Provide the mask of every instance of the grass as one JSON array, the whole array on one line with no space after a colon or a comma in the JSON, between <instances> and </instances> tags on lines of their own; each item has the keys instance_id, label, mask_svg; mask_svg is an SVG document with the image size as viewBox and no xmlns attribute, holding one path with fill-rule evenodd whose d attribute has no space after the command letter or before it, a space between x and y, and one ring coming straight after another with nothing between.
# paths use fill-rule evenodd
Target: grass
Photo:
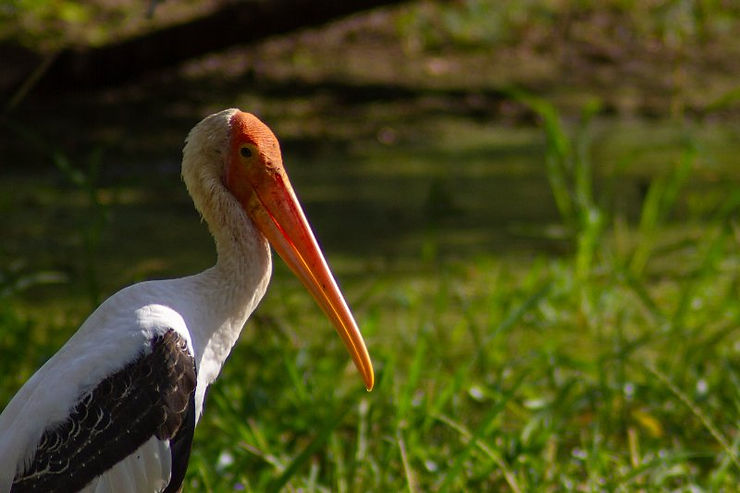
<instances>
[{"instance_id":1,"label":"grass","mask_svg":"<svg viewBox=\"0 0 740 493\"><path fill-rule=\"evenodd\" d=\"M442 163L429 189L408 191L418 203L433 202L397 219L401 226L421 222L412 255L401 265L356 257L352 241L330 256L365 336L378 373L376 389L368 394L328 323L279 261L269 294L247 327L208 398L205 415L197 431L187 482L189 491L534 491L733 490L740 481L740 225L740 194L733 184L713 189L711 202L704 203L691 182L710 156L691 132L671 150L669 161L649 176L643 198L631 209L618 206L623 177L640 156L631 156L607 169L594 160L595 105L571 129L549 103L523 94L513 95L540 115L545 133L537 166L546 173L559 240L566 248L514 254L480 248L452 256L453 235L470 217L457 221L459 209L476 209L458 190L461 183ZM46 323L21 292L30 284L59 280L51 271L27 278L9 268L0 281L0 372L0 402L4 402L78 326L80 313ZM423 150L366 151L369 174L381 177L389 168L373 169L380 152L395 153L399 160L427 158L470 164L464 170L480 181L486 158L474 153L475 143L459 142L448 154L426 142ZM78 177L76 187L84 210L98 211L93 222L80 222L79 250L103 248L109 209L94 181ZM309 197L321 228L327 228L321 188L295 186ZM80 276L101 275L103 263L77 269ZM85 281L80 299L95 299L90 289L106 287ZM389 226L368 212L368 224L380 231ZM452 146L442 135L439 146Z\"/></svg>"}]
</instances>

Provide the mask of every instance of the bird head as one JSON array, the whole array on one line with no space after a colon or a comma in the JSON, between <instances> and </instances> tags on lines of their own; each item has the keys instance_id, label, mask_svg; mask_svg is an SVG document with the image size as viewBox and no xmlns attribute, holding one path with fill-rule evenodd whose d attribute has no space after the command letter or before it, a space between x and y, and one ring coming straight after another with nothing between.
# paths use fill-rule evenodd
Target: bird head
<instances>
[{"instance_id":1,"label":"bird head","mask_svg":"<svg viewBox=\"0 0 740 493\"><path fill-rule=\"evenodd\" d=\"M371 390L374 384L374 375L372 365L363 338L321 251L291 185L283 165L278 141L272 131L254 115L236 110L230 117L229 126L230 130L224 177L225 186L236 198L259 231L265 236L275 250L299 279L334 325L362 376L367 389Z\"/></svg>"}]
</instances>

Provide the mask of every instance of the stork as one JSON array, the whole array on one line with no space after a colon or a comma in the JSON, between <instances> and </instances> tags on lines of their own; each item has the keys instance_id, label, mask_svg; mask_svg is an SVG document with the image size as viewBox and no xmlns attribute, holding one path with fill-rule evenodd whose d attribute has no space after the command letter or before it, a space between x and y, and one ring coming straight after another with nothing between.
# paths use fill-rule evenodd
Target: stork
<instances>
[{"instance_id":1,"label":"stork","mask_svg":"<svg viewBox=\"0 0 740 493\"><path fill-rule=\"evenodd\" d=\"M216 241L217 263L199 274L176 279L142 282L123 289L102 303L58 352L25 383L0 415L0 492L168 492L181 490L187 466L195 427L202 414L206 390L215 379L247 320L265 293L271 273L270 243L308 290L336 328L369 390L373 388L374 378L371 362L360 332L320 250L283 167L279 144L271 130L254 115L230 108L206 117L190 131L183 150L182 177L195 205Z\"/></svg>"}]
</instances>

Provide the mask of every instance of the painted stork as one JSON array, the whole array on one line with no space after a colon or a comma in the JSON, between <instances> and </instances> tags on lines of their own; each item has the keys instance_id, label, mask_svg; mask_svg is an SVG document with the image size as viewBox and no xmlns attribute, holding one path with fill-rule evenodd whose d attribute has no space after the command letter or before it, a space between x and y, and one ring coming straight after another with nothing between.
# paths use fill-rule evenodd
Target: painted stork
<instances>
[{"instance_id":1,"label":"painted stork","mask_svg":"<svg viewBox=\"0 0 740 493\"><path fill-rule=\"evenodd\" d=\"M214 381L248 318L265 293L271 273L270 243L293 271L334 324L370 391L374 384L373 370L362 336L323 257L284 170L278 141L270 129L254 116L233 108L206 117L189 132L183 152L182 176L195 205L210 228L219 255L215 266L197 275L176 279L138 283L115 294L97 308L63 347L28 380L0 415L0 492L168 492L181 490L188 462L194 429L201 415L207 387Z\"/></svg>"}]
</instances>

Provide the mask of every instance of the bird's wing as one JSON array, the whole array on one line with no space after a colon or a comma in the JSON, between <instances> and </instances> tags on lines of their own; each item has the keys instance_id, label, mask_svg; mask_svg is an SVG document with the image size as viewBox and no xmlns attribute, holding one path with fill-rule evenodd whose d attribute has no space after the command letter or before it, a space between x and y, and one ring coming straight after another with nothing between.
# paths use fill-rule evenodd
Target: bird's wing
<instances>
[{"instance_id":1,"label":"bird's wing","mask_svg":"<svg viewBox=\"0 0 740 493\"><path fill-rule=\"evenodd\" d=\"M11 493L28 492L78 491L103 474L119 474L124 470L146 470L154 466L146 462L160 454L158 468L163 469L159 475L167 486L167 478L171 478L166 491L176 491L182 482L195 424L194 405L194 391L196 380L195 363L186 341L173 329L153 337L150 352L140 355L120 370L108 376L91 390L81 395L67 420L45 430L29 464L14 478ZM160 457L167 454L167 448L172 457Z\"/></svg>"}]
</instances>

